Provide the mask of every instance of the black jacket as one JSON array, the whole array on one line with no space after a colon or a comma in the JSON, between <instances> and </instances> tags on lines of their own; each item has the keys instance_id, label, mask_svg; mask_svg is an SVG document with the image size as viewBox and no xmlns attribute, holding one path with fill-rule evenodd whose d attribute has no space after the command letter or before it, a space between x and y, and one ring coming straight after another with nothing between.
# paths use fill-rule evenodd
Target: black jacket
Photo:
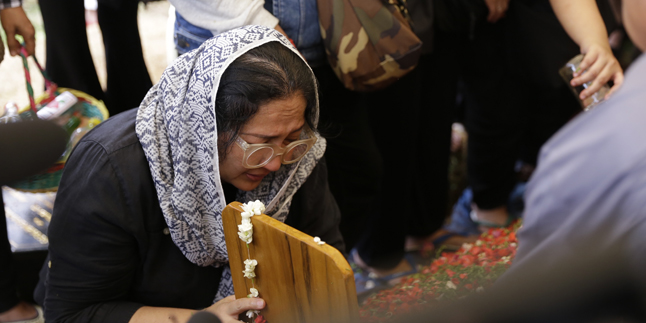
<instances>
[{"instance_id":1,"label":"black jacket","mask_svg":"<svg viewBox=\"0 0 646 323\"><path fill-rule=\"evenodd\" d=\"M132 315L142 306L174 307L196 309L210 306L214 300L221 274L220 268L198 266L187 260L173 242L161 211L147 161L134 129L136 108L108 119L83 138L67 163L59 189L49 230L49 262L45 263L35 298L44 306L47 322L128 322ZM313 236L318 236L343 252L344 246L338 227L340 212L328 188L326 163L322 159L300 190L295 194L286 223Z\"/></svg>"}]
</instances>

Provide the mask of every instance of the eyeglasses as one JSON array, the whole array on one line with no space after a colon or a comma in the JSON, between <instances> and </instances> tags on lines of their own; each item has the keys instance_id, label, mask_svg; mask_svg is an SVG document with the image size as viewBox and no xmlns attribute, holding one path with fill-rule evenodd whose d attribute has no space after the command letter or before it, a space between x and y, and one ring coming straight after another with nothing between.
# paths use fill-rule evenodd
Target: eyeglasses
<instances>
[{"instance_id":1,"label":"eyeglasses","mask_svg":"<svg viewBox=\"0 0 646 323\"><path fill-rule=\"evenodd\" d=\"M317 141L317 138L314 133L309 127L305 127L304 129L308 138L297 140L284 147L273 144L250 144L238 136L235 142L244 150L244 154L242 162L243 167L250 169L259 168L264 166L277 156L281 156L281 160L282 164L289 164L294 163L302 159L305 155Z\"/></svg>"}]
</instances>

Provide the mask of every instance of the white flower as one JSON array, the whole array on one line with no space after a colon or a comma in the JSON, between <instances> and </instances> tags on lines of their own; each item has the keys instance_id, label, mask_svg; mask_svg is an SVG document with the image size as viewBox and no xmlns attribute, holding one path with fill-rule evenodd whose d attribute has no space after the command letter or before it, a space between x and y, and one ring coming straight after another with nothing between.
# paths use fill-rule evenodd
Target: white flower
<instances>
[{"instance_id":1,"label":"white flower","mask_svg":"<svg viewBox=\"0 0 646 323\"><path fill-rule=\"evenodd\" d=\"M239 232L238 232L240 239L244 241L248 244L252 242L253 228L250 218L255 215L258 215L265 211L265 207L263 203L258 200L241 205L244 211L241 213L242 221L240 225L238 225Z\"/></svg>"},{"instance_id":2,"label":"white flower","mask_svg":"<svg viewBox=\"0 0 646 323\"><path fill-rule=\"evenodd\" d=\"M249 310L246 312L246 316L249 318L252 318L255 313L256 315L260 313L260 311L256 310Z\"/></svg>"},{"instance_id":3,"label":"white flower","mask_svg":"<svg viewBox=\"0 0 646 323\"><path fill-rule=\"evenodd\" d=\"M473 244L465 243L462 246L462 247L464 250L465 251L469 251L473 246Z\"/></svg>"},{"instance_id":4,"label":"white flower","mask_svg":"<svg viewBox=\"0 0 646 323\"><path fill-rule=\"evenodd\" d=\"M253 230L253 226L250 221L246 220L248 221L243 220L241 224L239 225L238 226L239 231L243 232L244 231L249 231Z\"/></svg>"},{"instance_id":5,"label":"white flower","mask_svg":"<svg viewBox=\"0 0 646 323\"><path fill-rule=\"evenodd\" d=\"M448 287L446 288L453 289L457 289L457 287L452 281L448 281L446 285Z\"/></svg>"},{"instance_id":6,"label":"white flower","mask_svg":"<svg viewBox=\"0 0 646 323\"><path fill-rule=\"evenodd\" d=\"M511 244L510 242L510 246L514 248L517 247L517 244L512 242Z\"/></svg>"},{"instance_id":7,"label":"white flower","mask_svg":"<svg viewBox=\"0 0 646 323\"><path fill-rule=\"evenodd\" d=\"M251 279L255 277L255 272L251 271L245 271L247 270L243 271L245 279L246 278Z\"/></svg>"},{"instance_id":8,"label":"white flower","mask_svg":"<svg viewBox=\"0 0 646 323\"><path fill-rule=\"evenodd\" d=\"M476 246L479 246L483 245L483 241L479 240L478 239L475 243Z\"/></svg>"},{"instance_id":9,"label":"white flower","mask_svg":"<svg viewBox=\"0 0 646 323\"><path fill-rule=\"evenodd\" d=\"M249 213L252 215L259 215L263 213L265 211L265 207L263 203L258 200L250 202L241 205L244 211Z\"/></svg>"},{"instance_id":10,"label":"white flower","mask_svg":"<svg viewBox=\"0 0 646 323\"><path fill-rule=\"evenodd\" d=\"M244 261L245 266L245 270L243 272L245 277L250 279L255 277L255 268L257 265L257 261L253 259L248 259Z\"/></svg>"},{"instance_id":11,"label":"white flower","mask_svg":"<svg viewBox=\"0 0 646 323\"><path fill-rule=\"evenodd\" d=\"M239 238L244 241L248 244L252 242L252 235L253 231L251 229L250 231L246 231L238 232Z\"/></svg>"},{"instance_id":12,"label":"white flower","mask_svg":"<svg viewBox=\"0 0 646 323\"><path fill-rule=\"evenodd\" d=\"M254 270L258 263L257 264L257 260L253 259L247 259L244 261L245 267L246 269L250 270Z\"/></svg>"},{"instance_id":13,"label":"white flower","mask_svg":"<svg viewBox=\"0 0 646 323\"><path fill-rule=\"evenodd\" d=\"M241 213L242 220L244 223L245 219L246 221L250 221L250 219L253 215L253 213L252 212L248 212L246 211Z\"/></svg>"},{"instance_id":14,"label":"white flower","mask_svg":"<svg viewBox=\"0 0 646 323\"><path fill-rule=\"evenodd\" d=\"M253 229L253 225L251 223L249 219L243 219L241 224L237 226L239 230L238 234L241 240L245 241L247 244L252 242Z\"/></svg>"},{"instance_id":15,"label":"white flower","mask_svg":"<svg viewBox=\"0 0 646 323\"><path fill-rule=\"evenodd\" d=\"M476 291L477 292L479 293L484 292L484 288L481 286L477 288Z\"/></svg>"},{"instance_id":16,"label":"white flower","mask_svg":"<svg viewBox=\"0 0 646 323\"><path fill-rule=\"evenodd\" d=\"M265 210L265 207L263 203L258 200L255 201L250 203L253 210L254 215L258 215L262 214Z\"/></svg>"},{"instance_id":17,"label":"white flower","mask_svg":"<svg viewBox=\"0 0 646 323\"><path fill-rule=\"evenodd\" d=\"M251 298L255 298L258 297L259 293L258 295L258 290L255 288L250 288L250 293L247 297Z\"/></svg>"},{"instance_id":18,"label":"white flower","mask_svg":"<svg viewBox=\"0 0 646 323\"><path fill-rule=\"evenodd\" d=\"M253 215L253 207L251 206L251 202L247 203L243 203L242 205L242 209L245 210L243 211L250 214Z\"/></svg>"},{"instance_id":19,"label":"white flower","mask_svg":"<svg viewBox=\"0 0 646 323\"><path fill-rule=\"evenodd\" d=\"M313 238L314 242L315 242L319 245L324 245L325 243L325 242L321 240L318 236L317 236Z\"/></svg>"}]
</instances>

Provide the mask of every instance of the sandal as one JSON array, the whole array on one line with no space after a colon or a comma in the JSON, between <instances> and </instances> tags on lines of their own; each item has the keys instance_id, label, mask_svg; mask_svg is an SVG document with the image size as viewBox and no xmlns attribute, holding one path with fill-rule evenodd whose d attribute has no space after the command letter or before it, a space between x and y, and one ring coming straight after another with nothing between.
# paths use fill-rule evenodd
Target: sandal
<instances>
[{"instance_id":1,"label":"sandal","mask_svg":"<svg viewBox=\"0 0 646 323\"><path fill-rule=\"evenodd\" d=\"M470 215L471 220L478 225L481 226L489 228L503 228L507 227L512 223L515 218L509 214L508 215L505 221L505 223L501 224L496 223L485 220L481 220L479 219L475 210L471 210Z\"/></svg>"},{"instance_id":2,"label":"sandal","mask_svg":"<svg viewBox=\"0 0 646 323\"><path fill-rule=\"evenodd\" d=\"M370 272L369 270L358 265L354 260L354 255L358 252L354 248L349 257L352 261L350 263L354 273L356 291L358 297L362 297L377 291L390 288L398 283L393 281L418 272L416 260L409 254L405 254L404 259L408 262L412 269L404 272L398 272L384 276L377 276L374 272Z\"/></svg>"},{"instance_id":3,"label":"sandal","mask_svg":"<svg viewBox=\"0 0 646 323\"><path fill-rule=\"evenodd\" d=\"M35 308L37 313L35 317L30 319L15 321L10 321L10 323L43 323L45 322L44 315L42 308L39 306L35 305L34 308Z\"/></svg>"}]
</instances>

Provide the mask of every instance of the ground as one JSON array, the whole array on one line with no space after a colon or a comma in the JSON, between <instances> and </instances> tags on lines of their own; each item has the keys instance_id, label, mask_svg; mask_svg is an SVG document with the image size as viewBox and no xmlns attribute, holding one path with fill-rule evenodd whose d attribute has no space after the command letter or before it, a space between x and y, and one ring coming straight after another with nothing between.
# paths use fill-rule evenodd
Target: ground
<instances>
[{"instance_id":1,"label":"ground","mask_svg":"<svg viewBox=\"0 0 646 323\"><path fill-rule=\"evenodd\" d=\"M156 1L145 5L140 3L139 14L139 24L145 61L153 83L157 82L166 66L166 24L168 16L169 3L165 1ZM4 106L9 101L14 101L21 107L29 104L25 83L25 78L21 59L17 57L11 57L6 50L4 59L0 65L0 106ZM90 23L87 28L88 40L100 81L104 88L106 83L105 56L100 30L98 24ZM43 29L43 25L37 0L24 0L23 6L36 30L36 56L41 64L46 64L45 51L45 40L46 36ZM43 79L39 75L33 60L30 64L31 77L36 96L43 91ZM5 37L4 33L0 31L4 43Z\"/></svg>"}]
</instances>

